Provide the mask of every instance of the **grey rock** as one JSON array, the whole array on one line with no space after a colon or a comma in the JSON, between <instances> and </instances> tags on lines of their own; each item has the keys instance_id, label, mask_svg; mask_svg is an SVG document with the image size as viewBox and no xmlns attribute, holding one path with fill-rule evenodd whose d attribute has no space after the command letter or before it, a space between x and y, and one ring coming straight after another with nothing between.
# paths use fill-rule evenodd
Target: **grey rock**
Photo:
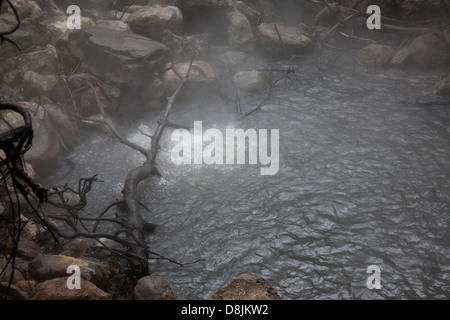
<instances>
[{"instance_id":1,"label":"grey rock","mask_svg":"<svg viewBox=\"0 0 450 320\"><path fill-rule=\"evenodd\" d=\"M233 79L234 83L240 90L249 92L254 91L259 91L265 88L269 85L271 80L269 75L265 72L256 70L252 70L250 71L243 71L236 73Z\"/></svg>"},{"instance_id":2,"label":"grey rock","mask_svg":"<svg viewBox=\"0 0 450 320\"><path fill-rule=\"evenodd\" d=\"M392 47L387 45L377 44L369 44L358 51L356 58L357 63L371 67L377 67L389 62L390 62L396 52L396 49Z\"/></svg>"},{"instance_id":3,"label":"grey rock","mask_svg":"<svg viewBox=\"0 0 450 320\"><path fill-rule=\"evenodd\" d=\"M168 6L154 5L152 6L144 6L136 10L128 17L127 22L134 33L145 36L158 41L162 41L163 32L166 28L176 34L181 34L183 30L183 16L180 10L174 6Z\"/></svg>"},{"instance_id":4,"label":"grey rock","mask_svg":"<svg viewBox=\"0 0 450 320\"><path fill-rule=\"evenodd\" d=\"M174 300L174 295L173 291L167 282L163 277L156 275L149 275L151 276L146 276L138 280L137 284L134 290L136 300Z\"/></svg>"},{"instance_id":5,"label":"grey rock","mask_svg":"<svg viewBox=\"0 0 450 320\"><path fill-rule=\"evenodd\" d=\"M274 23L261 23L256 30L255 36L259 45L270 52L281 54L285 52L288 53L294 53L303 51L312 45L312 40L301 28L293 26L281 24L276 24L276 29ZM278 29L280 36L278 34L277 29ZM281 41L279 40L281 35Z\"/></svg>"},{"instance_id":6,"label":"grey rock","mask_svg":"<svg viewBox=\"0 0 450 320\"><path fill-rule=\"evenodd\" d=\"M125 32L119 32L103 28L95 27L77 31L69 34L69 47L73 55L83 60L97 76L118 85L129 86L136 86L143 85L146 81L149 75L159 68L164 63L169 49L161 43L141 36Z\"/></svg>"},{"instance_id":7,"label":"grey rock","mask_svg":"<svg viewBox=\"0 0 450 320\"><path fill-rule=\"evenodd\" d=\"M236 8L229 13L228 18L228 31L227 29L228 44L231 46L238 46L243 44L249 41L254 38L250 22L246 16Z\"/></svg>"}]
</instances>

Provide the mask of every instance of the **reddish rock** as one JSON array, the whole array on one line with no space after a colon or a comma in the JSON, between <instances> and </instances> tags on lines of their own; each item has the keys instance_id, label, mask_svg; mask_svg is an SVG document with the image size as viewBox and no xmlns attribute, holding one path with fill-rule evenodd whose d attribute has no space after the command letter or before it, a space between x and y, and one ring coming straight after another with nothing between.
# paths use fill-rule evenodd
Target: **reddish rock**
<instances>
[{"instance_id":1,"label":"reddish rock","mask_svg":"<svg viewBox=\"0 0 450 320\"><path fill-rule=\"evenodd\" d=\"M99 263L91 261L85 259L69 257L70 256L42 254L30 262L29 267L29 271L33 279L40 282L59 277L68 277L71 275L67 273L67 268L71 265L77 265L80 269L80 275L82 279L88 280L95 284L101 288L105 288L110 274L109 270L104 266Z\"/></svg>"},{"instance_id":2,"label":"reddish rock","mask_svg":"<svg viewBox=\"0 0 450 320\"><path fill-rule=\"evenodd\" d=\"M234 279L229 282L223 287L214 293L208 300L281 300L280 296L279 296L275 290L267 281L262 278L252 274L244 274L235 279Z\"/></svg>"},{"instance_id":3,"label":"reddish rock","mask_svg":"<svg viewBox=\"0 0 450 320\"><path fill-rule=\"evenodd\" d=\"M81 279L80 289L69 289L67 286L67 277L59 277L61 278L56 278L39 283L36 286L36 292L32 298L32 300L107 300L111 299L111 295L101 290L96 286L92 283L86 280Z\"/></svg>"}]
</instances>

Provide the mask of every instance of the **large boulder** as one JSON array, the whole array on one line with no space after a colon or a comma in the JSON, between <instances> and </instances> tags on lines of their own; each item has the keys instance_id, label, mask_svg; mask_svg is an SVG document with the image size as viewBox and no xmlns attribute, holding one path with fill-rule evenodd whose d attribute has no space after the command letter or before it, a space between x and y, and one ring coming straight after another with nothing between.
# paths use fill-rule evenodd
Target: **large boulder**
<instances>
[{"instance_id":1,"label":"large boulder","mask_svg":"<svg viewBox=\"0 0 450 320\"><path fill-rule=\"evenodd\" d=\"M288 54L300 52L310 47L313 43L311 39L301 28L284 24L262 23L257 27L255 36L258 44L265 49L273 53L282 54L286 53Z\"/></svg>"},{"instance_id":2,"label":"large boulder","mask_svg":"<svg viewBox=\"0 0 450 320\"><path fill-rule=\"evenodd\" d=\"M230 281L212 295L208 300L281 300L281 298L273 287L264 279L258 276L251 274L244 274Z\"/></svg>"},{"instance_id":3,"label":"large boulder","mask_svg":"<svg viewBox=\"0 0 450 320\"><path fill-rule=\"evenodd\" d=\"M83 60L90 68L93 73L107 81L124 86L139 86L144 84L150 75L162 65L168 52L168 48L161 43L142 36L126 32L119 32L109 29L96 27L77 31L69 34L69 46L73 55Z\"/></svg>"},{"instance_id":4,"label":"large boulder","mask_svg":"<svg viewBox=\"0 0 450 320\"><path fill-rule=\"evenodd\" d=\"M392 63L395 65L400 65L411 64L421 66L437 66L442 65L448 62L450 57L450 52L445 42L432 33L420 35L396 53L392 59Z\"/></svg>"},{"instance_id":5,"label":"large boulder","mask_svg":"<svg viewBox=\"0 0 450 320\"><path fill-rule=\"evenodd\" d=\"M80 258L76 258L62 255L41 254L30 262L29 267L29 271L32 278L39 283L51 279L61 277L66 277L66 279L71 275L67 273L67 268L71 265L75 265L80 268L81 278L90 281L100 288L105 288L110 274L109 270L103 265L97 262L92 261Z\"/></svg>"},{"instance_id":6,"label":"large boulder","mask_svg":"<svg viewBox=\"0 0 450 320\"><path fill-rule=\"evenodd\" d=\"M69 289L67 286L67 277L60 277L52 279L36 284L36 292L32 298L32 300L111 300L111 294L105 292L100 289L89 281L82 279L80 281L80 289Z\"/></svg>"},{"instance_id":7,"label":"large boulder","mask_svg":"<svg viewBox=\"0 0 450 320\"><path fill-rule=\"evenodd\" d=\"M150 275L139 279L134 289L135 299L138 300L174 300L175 298L173 291L167 282L163 277L156 275Z\"/></svg>"},{"instance_id":8,"label":"large boulder","mask_svg":"<svg viewBox=\"0 0 450 320\"><path fill-rule=\"evenodd\" d=\"M137 10L133 11L127 20L127 22L134 33L145 36L154 40L161 41L165 28L176 34L181 34L183 30L183 16L179 8L172 6L152 5L154 6L144 6Z\"/></svg>"},{"instance_id":9,"label":"large boulder","mask_svg":"<svg viewBox=\"0 0 450 320\"><path fill-rule=\"evenodd\" d=\"M387 45L377 44L369 44L358 51L356 58L356 63L370 67L378 67L386 63L390 63L391 60L396 52L396 49L392 47Z\"/></svg>"}]
</instances>

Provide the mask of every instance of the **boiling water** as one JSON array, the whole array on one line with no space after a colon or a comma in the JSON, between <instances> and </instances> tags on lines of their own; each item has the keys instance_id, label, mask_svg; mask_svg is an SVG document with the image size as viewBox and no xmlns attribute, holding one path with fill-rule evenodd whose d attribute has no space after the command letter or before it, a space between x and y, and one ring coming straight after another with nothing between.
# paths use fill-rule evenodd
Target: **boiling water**
<instances>
[{"instance_id":1,"label":"boiling water","mask_svg":"<svg viewBox=\"0 0 450 320\"><path fill-rule=\"evenodd\" d=\"M191 126L195 120L202 120L204 128L280 129L280 170L275 176L261 176L259 165L173 165L170 156L171 149L170 128L163 136L157 162L163 178L152 178L140 184L140 199L152 212L144 212L145 219L160 226L147 239L151 250L187 265L181 267L153 256L149 264L153 273L163 275L172 287L178 299L206 299L228 281L244 273L254 273L263 277L271 283L283 299L411 299L415 298L450 299L450 106L422 106L398 101L413 101L426 96L439 77L429 77L418 71L379 70L370 72L350 67L320 72L307 61L292 65L297 70L292 81L279 83L262 109L246 117L239 117L233 105L215 96L178 101L171 115L171 121ZM130 169L142 163L142 157L110 136L92 133L82 139L78 147L61 156L47 182L54 184L66 182L76 184L79 178L98 174L103 183L97 184L89 196L89 210L95 212L110 202L120 198L125 176ZM155 126L156 113L152 112L134 124L127 123L117 128L124 136L143 145L149 145L149 140L135 128L150 132ZM381 290L368 290L366 268L376 264L381 270ZM255 106L262 96L249 100ZM243 108L250 109L251 105L243 102ZM66 159L74 163L67 166Z\"/></svg>"}]
</instances>

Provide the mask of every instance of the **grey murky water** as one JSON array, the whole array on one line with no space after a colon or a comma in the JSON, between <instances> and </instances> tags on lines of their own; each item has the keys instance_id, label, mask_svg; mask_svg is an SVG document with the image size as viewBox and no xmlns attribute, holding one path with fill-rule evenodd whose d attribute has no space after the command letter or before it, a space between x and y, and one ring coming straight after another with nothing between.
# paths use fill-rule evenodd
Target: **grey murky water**
<instances>
[{"instance_id":1,"label":"grey murky water","mask_svg":"<svg viewBox=\"0 0 450 320\"><path fill-rule=\"evenodd\" d=\"M147 239L152 250L184 263L201 259L205 260L181 268L164 260L152 260L150 265L154 272L164 276L172 287L178 299L205 299L226 282L243 273L255 273L267 279L284 299L449 299L450 293L450 106L422 106L396 103L403 100L413 100L427 94L435 78L428 81L420 72L409 73L393 70L381 70L364 74L361 70L332 70L321 74L307 61L294 66L297 71L293 82L288 82L284 93L281 86L273 92L271 100L258 112L246 118L237 116L233 105L227 104L216 97L177 105L171 118L175 122L193 125L193 120L202 120L204 128L280 129L280 170L276 176L260 176L259 165L174 165L170 159L170 130L164 137L158 160L163 179L152 178L141 185L142 202L152 210L145 218L161 226ZM92 212L119 197L126 172L143 161L138 154L119 144L113 137L99 135L88 139L82 145L62 157L60 167L49 180L58 183L66 181L76 183L77 179L98 173L103 181L92 193ZM368 265L379 265L382 289L372 291L366 288ZM143 144L149 141L129 125L118 129L129 138ZM138 124L143 131L154 127L154 113ZM65 157L74 162L75 166L64 165Z\"/></svg>"}]
</instances>

